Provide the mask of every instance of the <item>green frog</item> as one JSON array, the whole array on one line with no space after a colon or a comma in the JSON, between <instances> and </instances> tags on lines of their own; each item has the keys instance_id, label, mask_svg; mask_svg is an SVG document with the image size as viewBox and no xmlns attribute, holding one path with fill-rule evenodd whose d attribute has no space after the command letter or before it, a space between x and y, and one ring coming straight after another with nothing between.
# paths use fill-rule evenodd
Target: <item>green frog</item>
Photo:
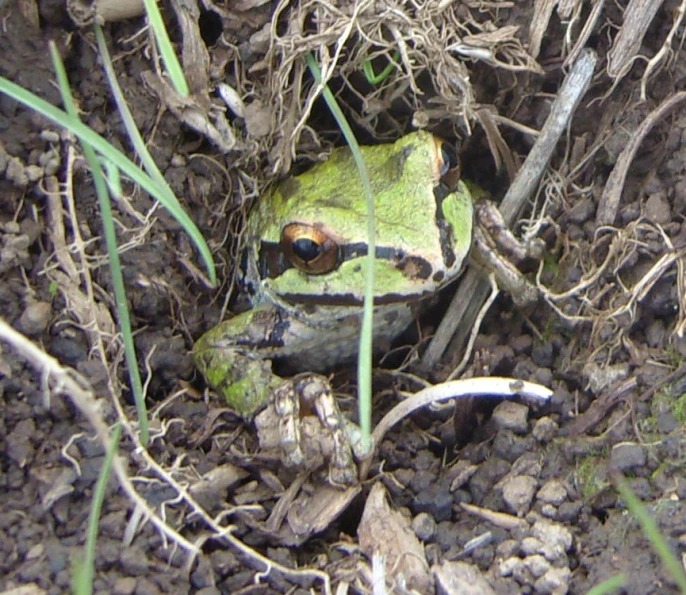
<instances>
[{"instance_id":1,"label":"green frog","mask_svg":"<svg viewBox=\"0 0 686 595\"><path fill-rule=\"evenodd\" d=\"M242 282L252 309L212 328L195 345L193 355L197 368L233 409L246 418L253 418L268 406L276 410L278 431L286 465L299 465L308 457L303 451L299 396L311 401L324 396L314 410L333 437L333 445L321 457L329 459L331 480L335 483L353 484L356 476L343 429L351 423L339 415L327 381L315 375L354 358L357 351L361 321L367 249L367 208L362 183L348 147L334 149L329 159L297 177L288 178L259 200L246 223ZM376 247L374 301L374 337L377 344L396 338L414 320L416 305L459 277L472 243L473 199L469 184L459 178L456 154L451 146L425 130L408 134L392 144L361 147L375 198ZM309 372L291 379L282 379L272 371L271 360L286 360L291 369Z\"/></svg>"}]
</instances>

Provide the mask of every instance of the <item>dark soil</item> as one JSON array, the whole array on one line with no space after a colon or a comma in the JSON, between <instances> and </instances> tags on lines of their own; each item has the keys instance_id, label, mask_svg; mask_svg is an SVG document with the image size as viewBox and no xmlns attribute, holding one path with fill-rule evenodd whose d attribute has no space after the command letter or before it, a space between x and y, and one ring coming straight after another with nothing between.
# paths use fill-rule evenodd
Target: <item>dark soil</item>
<instances>
[{"instance_id":1,"label":"dark soil","mask_svg":"<svg viewBox=\"0 0 686 595\"><path fill-rule=\"evenodd\" d=\"M550 250L540 281L551 294L532 309L519 310L506 295L499 298L482 324L467 375L510 376L543 384L555 392L549 407L533 408L521 403L475 404L466 424L452 410L424 411L399 425L379 446L368 481L323 531L308 539L265 522L296 475L257 453L253 428L205 394L188 355L194 340L221 319L224 299L232 287L235 245L242 215L263 186L291 168L290 137L300 111L274 126L294 98L284 92L276 105L265 60L284 60L266 52L273 1L255 9L242 1L235 10L202 11L201 30L211 56L213 83L226 80L250 99L248 114L228 117L240 142L227 153L184 125L142 80L154 64L142 18L105 26L127 102L158 166L214 250L222 287L210 289L194 248L179 226L140 190L125 182L126 197L114 206L138 356L152 417L151 444L146 455L133 443L135 413L115 324L114 299L92 180L77 143L51 122L0 94L0 317L65 367L75 369L93 390L101 416L109 425L126 416L120 455L138 493L175 534L163 534L112 478L99 523L93 590L100 593L323 593L322 575L353 592L369 592L369 559L357 531L371 484L381 482L420 542L436 581L441 567L454 579L470 568L497 593L580 593L621 572L626 578L622 594L678 593L674 581L612 485L613 475L624 474L679 560L686 554L686 479L684 468L684 280L686 113L680 104L653 125L631 164L612 229L599 227L595 216L602 192L622 150L652 110L684 89L685 50L675 40L671 60L648 80L646 102L638 101L644 62L639 60L615 86L607 73L610 44L623 20L617 4L606 6L587 44L599 52L597 75L551 161L534 211L548 198L543 236ZM46 383L46 365L0 338L0 535L0 594L29 585L33 594L70 591L74 563L82 557L92 496L105 453L91 422L60 387ZM91 30L76 30L60 2L1 3L0 74L56 105L61 105L47 46L54 39L64 60L83 121L125 152L131 148L98 58ZM518 72L463 58L475 95L471 108L486 107L533 130L541 128L562 79L564 25L553 15L537 58L541 73ZM343 65L343 75L333 83L363 138L386 140L408 131L417 110L442 134L465 129L460 109L440 104L441 81L427 70L423 74L424 98L408 87L383 105L382 114L362 122L363 84ZM463 174L484 184L497 200L504 194L509 177L495 169L483 128L472 119L473 135L463 141ZM325 150L334 135L323 105L314 105L309 130L296 143L296 168ZM489 15L496 27L522 25L510 47L526 48L533 8L519 4ZM657 12L640 49L649 59L660 49L679 5L669 0ZM396 401L391 388L406 388L400 376L379 373L376 419ZM503 125L503 138L520 164L534 139ZM341 370L334 379L342 393L353 393L351 370ZM432 313L419 325L423 336L431 335L438 321ZM181 35L169 5L162 3L174 40ZM456 3L445 10L465 22L469 5ZM289 7L279 15L279 36L297 9ZM302 494L320 495L317 477L306 481ZM442 362L447 374L462 356L454 350ZM646 276L661 258L671 258L670 264ZM473 549L469 541L486 534L491 536ZM199 509L184 499L188 488ZM643 280L647 291L631 293Z\"/></svg>"}]
</instances>

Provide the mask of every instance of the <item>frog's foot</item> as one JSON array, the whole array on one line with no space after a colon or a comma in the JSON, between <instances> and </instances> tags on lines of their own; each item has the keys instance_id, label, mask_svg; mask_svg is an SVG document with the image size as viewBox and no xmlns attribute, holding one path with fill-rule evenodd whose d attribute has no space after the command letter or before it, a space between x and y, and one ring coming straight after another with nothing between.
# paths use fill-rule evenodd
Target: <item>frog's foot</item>
<instances>
[{"instance_id":1,"label":"frog's foot","mask_svg":"<svg viewBox=\"0 0 686 595\"><path fill-rule=\"evenodd\" d=\"M473 232L475 250L474 259L481 265L494 273L499 285L510 293L515 303L520 306L528 305L536 302L539 294L535 286L530 283L513 263L520 264L526 260L533 259L538 260L542 258L545 245L543 241L539 239L523 243L515 237L506 225L497 207L489 201L483 199L476 208L477 224Z\"/></svg>"},{"instance_id":2,"label":"frog's foot","mask_svg":"<svg viewBox=\"0 0 686 595\"><path fill-rule=\"evenodd\" d=\"M357 483L358 474L353 458L348 429L351 424L344 417L340 411L327 380L321 376L308 374L285 382L275 389L272 402L255 419L260 445L263 450L280 450L284 465L291 467L302 467L312 470L322 467L325 463L329 462L329 479L332 484L348 486ZM300 415L306 410L314 410L315 415L308 414Z\"/></svg>"}]
</instances>

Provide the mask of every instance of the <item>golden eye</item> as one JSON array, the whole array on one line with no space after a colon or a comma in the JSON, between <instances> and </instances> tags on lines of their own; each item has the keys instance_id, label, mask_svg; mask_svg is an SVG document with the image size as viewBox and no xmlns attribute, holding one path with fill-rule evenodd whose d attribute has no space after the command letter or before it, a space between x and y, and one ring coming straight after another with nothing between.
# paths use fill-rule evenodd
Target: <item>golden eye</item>
<instances>
[{"instance_id":1,"label":"golden eye","mask_svg":"<svg viewBox=\"0 0 686 595\"><path fill-rule=\"evenodd\" d=\"M440 138L434 136L439 162L440 181L450 189L454 189L459 181L461 172L460 163L456 147Z\"/></svg>"},{"instance_id":2,"label":"golden eye","mask_svg":"<svg viewBox=\"0 0 686 595\"><path fill-rule=\"evenodd\" d=\"M312 225L296 223L285 225L282 231L281 240L281 246L285 255L292 264L299 269L311 274L325 274L335 269L339 263L339 251L337 243L322 230Z\"/></svg>"}]
</instances>

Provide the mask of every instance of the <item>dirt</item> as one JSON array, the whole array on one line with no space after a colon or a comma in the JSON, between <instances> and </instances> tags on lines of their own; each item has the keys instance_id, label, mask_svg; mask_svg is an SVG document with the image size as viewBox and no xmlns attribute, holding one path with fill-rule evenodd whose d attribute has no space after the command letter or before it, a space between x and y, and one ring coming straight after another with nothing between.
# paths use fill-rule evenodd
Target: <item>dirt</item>
<instances>
[{"instance_id":1,"label":"dirt","mask_svg":"<svg viewBox=\"0 0 686 595\"><path fill-rule=\"evenodd\" d=\"M684 474L684 239L686 120L682 102L655 119L628 165L615 210L604 194L625 150L658 106L683 91L686 59L679 37L645 83L646 99L639 98L647 61L635 60L621 77L613 44L625 24L620 4L605 5L585 45L599 54L595 77L553 154L535 199L514 231L534 230L547 244L536 307L518 308L506 294L499 297L482 322L465 376L498 375L530 380L552 388L553 398L544 408L520 402L478 402L468 409L423 410L394 428L377 448L367 483L347 492L328 490L318 476L305 477L258 453L254 429L210 397L189 358L194 340L225 316L226 295L234 295L233 275L241 218L266 184L323 156L338 136L323 104L314 100L303 54L326 45L338 61L331 84L363 142L390 141L420 124L462 144L463 175L482 184L498 201L535 140L523 127L540 130L565 74L567 20L554 12L549 20L522 3L502 9L468 3L428 3L419 8L378 2L354 15L308 2L192 10L210 61L203 67L186 62L198 117L221 130L214 85L226 81L246 101L245 112L225 115L236 142L192 130L170 91L162 97L148 81L156 59L141 18L105 26L120 85L157 165L212 247L221 286L211 289L196 251L177 223L128 181L114 208L135 341L152 419L150 448L137 448L137 423L115 322L116 312L92 180L76 142L50 121L0 94L0 317L37 347L25 350L4 331L0 336L0 486L0 594L29 585L33 594L70 591L74 563L82 557L90 506L105 451L101 438L116 421L123 423L119 479L110 479L99 524L93 588L98 593L306 593L337 589L369 593L374 536L394 527L384 539L426 558L426 565L398 564L416 592L463 592L468 580L482 593L581 593L622 572L626 580L620 593L678 593L678 587L613 486L613 475L625 475L680 561L686 550L686 478ZM61 105L46 42L56 41L84 122L125 152L131 147L104 75L91 29L75 29L61 2L1 3L0 74L56 105ZM376 377L375 422L396 402L396 390L418 387L399 362ZM649 59L657 55L678 13L678 3L668 0L657 12L639 49ZM404 66L375 87L363 80L360 61L371 55L380 72L397 44ZM418 325L422 338L431 335L451 295L444 295ZM440 382L461 359L461 344L445 355L431 380ZM292 528L308 511L328 520L317 532ZM354 394L352 370L337 370L333 381L342 394ZM174 41L183 35L170 4L162 5ZM570 40L576 40L591 8L581 2ZM366 508L372 485L384 485L386 497L374 494L374 514ZM403 357L418 337L410 332L397 348ZM540 53L528 24L541 24ZM491 148L499 146L503 165L496 168ZM384 514L390 521L379 530L372 522ZM610 208L612 226L596 217ZM471 49L456 53L457 41Z\"/></svg>"}]
</instances>

